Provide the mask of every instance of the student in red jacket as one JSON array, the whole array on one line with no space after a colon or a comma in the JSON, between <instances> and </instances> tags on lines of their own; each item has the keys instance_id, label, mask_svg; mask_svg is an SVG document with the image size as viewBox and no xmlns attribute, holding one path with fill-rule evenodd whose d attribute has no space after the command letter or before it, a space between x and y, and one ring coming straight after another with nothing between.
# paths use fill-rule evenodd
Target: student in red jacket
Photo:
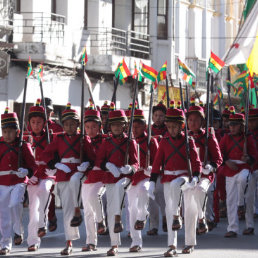
<instances>
[{"instance_id":1,"label":"student in red jacket","mask_svg":"<svg viewBox=\"0 0 258 258\"><path fill-rule=\"evenodd\" d=\"M164 174L162 174L161 182L164 184L164 194L166 206L166 213L168 229L168 249L164 254L165 257L171 257L176 255L177 243L177 230L182 229L182 220L180 216L180 211L182 200L182 191L189 181L188 173L185 136L182 131L184 124L184 113L182 109L175 108L174 101L171 101L170 107L167 111L165 120L168 131L167 136L162 139L155 157L152 169L150 181L150 197L153 196L154 186L158 176L161 172L161 168L164 167ZM201 164L193 139L189 139L190 154L190 158L193 174L194 178L200 174ZM188 207L193 204L185 200L185 207ZM187 216L185 218L185 224L188 225Z\"/></svg>"},{"instance_id":2,"label":"student in red jacket","mask_svg":"<svg viewBox=\"0 0 258 258\"><path fill-rule=\"evenodd\" d=\"M144 110L136 109L134 113L133 122L133 127L132 129L134 137L138 145L138 156L140 159L140 167L138 171L133 175L132 179L132 183L127 193L129 206L130 234L132 239L131 248L128 250L131 252L139 252L142 247L142 235L141 230L143 230L146 223L147 218L149 214L148 209L148 203L149 197L148 193L149 185L149 180L153 161L158 147L158 143L155 138L151 138L149 149L149 157L148 154L147 139L146 126L146 122L143 111ZM148 158L150 160L147 162Z\"/></svg>"},{"instance_id":3,"label":"student in red jacket","mask_svg":"<svg viewBox=\"0 0 258 258\"><path fill-rule=\"evenodd\" d=\"M36 162L39 167L34 175L29 180L27 189L29 198L29 213L28 236L27 240L28 246L28 251L35 251L39 248L42 237L46 234L47 230L47 221L48 209L51 198L50 190L54 182L54 176L56 170L52 171L47 168L46 163L40 160L40 156L48 144L47 139L47 135L45 129L44 130L46 121L44 108L40 104L41 99L38 99L36 105L31 107L28 114L28 122L31 129L32 142L32 146Z\"/></svg>"},{"instance_id":4,"label":"student in red jacket","mask_svg":"<svg viewBox=\"0 0 258 258\"><path fill-rule=\"evenodd\" d=\"M18 167L19 144L18 135L19 130L18 119L16 113L8 113L8 107L3 115L1 115L1 120L2 136L0 140L0 214L0 227L1 237L0 244L1 246L0 255L5 255L9 253L12 247L12 230L14 230L14 243L19 246L23 240L22 216L24 195L28 178L27 176L30 169L33 173L37 168L30 144L23 142L22 147L21 163L22 163L21 167Z\"/></svg>"},{"instance_id":5,"label":"student in red jacket","mask_svg":"<svg viewBox=\"0 0 258 258\"><path fill-rule=\"evenodd\" d=\"M80 156L80 152L81 148L80 143L80 135L77 130L79 123L79 117L75 109L71 109L71 104L68 102L66 110L63 111L62 118L63 127L65 132L56 136L41 155L41 159L48 164L50 169L56 168L57 170L55 175L57 184L56 186L61 200L64 217L64 228L66 240L66 247L61 251L61 255L69 255L72 251L72 240L75 240L79 238L79 233L78 226L82 223L82 218L79 205L80 205L80 196L81 182L87 169L94 158L88 137L87 136L84 142L84 153L86 156L83 163L81 163ZM55 154L58 154L60 161L61 162L55 163Z\"/></svg>"},{"instance_id":6,"label":"student in red jacket","mask_svg":"<svg viewBox=\"0 0 258 258\"><path fill-rule=\"evenodd\" d=\"M107 206L107 211L109 232L111 240L111 248L107 253L108 256L115 256L118 252L118 245L120 245L120 232L124 229L121 220L121 207L126 190L130 183L132 175L137 171L138 167L137 150L136 143L133 139L129 144L128 155L129 155L128 164L126 164L126 153L128 138L124 132L127 120L124 110L115 110L109 112L109 122L112 136L108 137L103 141L98 153L95 166L106 171L103 182L106 186Z\"/></svg>"},{"instance_id":7,"label":"student in red jacket","mask_svg":"<svg viewBox=\"0 0 258 258\"><path fill-rule=\"evenodd\" d=\"M102 196L105 192L105 185L103 184L103 180L106 172L95 166L93 169L88 172L87 177L82 186L82 200L84 208L84 218L86 230L86 246L82 248L82 251L95 251L97 244L97 233L104 233L106 230L105 219L105 215L103 209L102 200ZM89 109L85 111L84 119L85 123L85 130L86 134L90 137L91 141L91 146L93 150L95 155L95 160L98 153L100 147L106 136L101 134L101 123L100 112L94 109L92 104ZM97 227L95 226L97 221Z\"/></svg>"},{"instance_id":8,"label":"student in red jacket","mask_svg":"<svg viewBox=\"0 0 258 258\"><path fill-rule=\"evenodd\" d=\"M250 190L248 186L250 179L251 167L257 159L257 149L252 135L244 136L244 115L239 113L235 113L235 109L232 105L230 108L231 113L229 119L229 127L230 133L225 135L220 142L220 146L225 164L223 168L223 173L226 178L226 195L227 207L228 225L225 237L229 238L236 237L238 233L239 227L238 215L245 215L247 229L253 216L250 212L246 212L245 202ZM247 142L245 151L245 136Z\"/></svg>"}]
</instances>

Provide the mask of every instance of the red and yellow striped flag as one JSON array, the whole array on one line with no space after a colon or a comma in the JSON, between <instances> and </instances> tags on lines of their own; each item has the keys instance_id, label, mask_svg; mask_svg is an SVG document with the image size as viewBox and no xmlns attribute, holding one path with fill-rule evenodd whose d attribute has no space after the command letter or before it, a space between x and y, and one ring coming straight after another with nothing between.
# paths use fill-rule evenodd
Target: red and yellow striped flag
<instances>
[{"instance_id":1,"label":"red and yellow striped flag","mask_svg":"<svg viewBox=\"0 0 258 258\"><path fill-rule=\"evenodd\" d=\"M209 62L209 67L213 72L217 74L224 66L225 64L222 60L211 51L211 54Z\"/></svg>"}]
</instances>

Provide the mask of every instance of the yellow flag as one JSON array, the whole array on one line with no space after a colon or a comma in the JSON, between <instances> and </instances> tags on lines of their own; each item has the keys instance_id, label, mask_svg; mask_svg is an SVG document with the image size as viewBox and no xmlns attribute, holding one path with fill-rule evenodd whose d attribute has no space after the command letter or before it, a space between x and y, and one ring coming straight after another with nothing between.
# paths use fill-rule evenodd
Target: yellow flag
<instances>
[{"instance_id":1,"label":"yellow flag","mask_svg":"<svg viewBox=\"0 0 258 258\"><path fill-rule=\"evenodd\" d=\"M252 75L253 77L253 73L254 73L258 74L258 32L257 32L255 44L254 45L251 53L248 59L246 64L249 69L251 77Z\"/></svg>"}]
</instances>

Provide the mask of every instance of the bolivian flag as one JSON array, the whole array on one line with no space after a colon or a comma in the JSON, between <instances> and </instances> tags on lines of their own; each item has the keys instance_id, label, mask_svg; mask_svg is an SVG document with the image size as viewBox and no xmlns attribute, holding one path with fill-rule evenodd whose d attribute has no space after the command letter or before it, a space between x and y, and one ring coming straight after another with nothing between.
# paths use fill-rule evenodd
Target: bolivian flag
<instances>
[{"instance_id":1,"label":"bolivian flag","mask_svg":"<svg viewBox=\"0 0 258 258\"><path fill-rule=\"evenodd\" d=\"M197 77L195 75L187 65L185 64L178 58L179 71L180 70L181 70L183 74L182 79L187 82L188 82L191 86L193 82L193 78Z\"/></svg>"},{"instance_id":2,"label":"bolivian flag","mask_svg":"<svg viewBox=\"0 0 258 258\"><path fill-rule=\"evenodd\" d=\"M157 82L159 82L166 79L166 75L167 65L167 61L166 61L161 68L157 76Z\"/></svg>"},{"instance_id":3,"label":"bolivian flag","mask_svg":"<svg viewBox=\"0 0 258 258\"><path fill-rule=\"evenodd\" d=\"M40 82L43 78L43 65L41 64L39 68L38 75L38 79Z\"/></svg>"},{"instance_id":4,"label":"bolivian flag","mask_svg":"<svg viewBox=\"0 0 258 258\"><path fill-rule=\"evenodd\" d=\"M144 64L145 63L141 63L140 66L140 71L144 77L145 77L153 82L155 82L157 78L158 72L153 68Z\"/></svg>"},{"instance_id":5,"label":"bolivian flag","mask_svg":"<svg viewBox=\"0 0 258 258\"><path fill-rule=\"evenodd\" d=\"M219 100L219 96L217 93L213 100L213 105L215 105L213 106L218 105L219 101L218 98Z\"/></svg>"},{"instance_id":6,"label":"bolivian flag","mask_svg":"<svg viewBox=\"0 0 258 258\"><path fill-rule=\"evenodd\" d=\"M29 56L28 67L27 72L27 76L25 77L29 78L33 73L32 64L31 63L31 59Z\"/></svg>"},{"instance_id":7,"label":"bolivian flag","mask_svg":"<svg viewBox=\"0 0 258 258\"><path fill-rule=\"evenodd\" d=\"M211 53L211 54L209 62L209 67L213 72L217 74L224 66L225 64L221 59L212 52Z\"/></svg>"}]
</instances>

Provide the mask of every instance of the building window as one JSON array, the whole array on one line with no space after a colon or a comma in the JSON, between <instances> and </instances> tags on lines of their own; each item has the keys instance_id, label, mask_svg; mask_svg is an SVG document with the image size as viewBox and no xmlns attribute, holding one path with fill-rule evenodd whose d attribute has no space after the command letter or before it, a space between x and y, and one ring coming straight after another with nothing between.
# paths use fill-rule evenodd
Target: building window
<instances>
[{"instance_id":1,"label":"building window","mask_svg":"<svg viewBox=\"0 0 258 258\"><path fill-rule=\"evenodd\" d=\"M51 18L54 22L56 19L56 14L55 16L56 12L56 0L51 0Z\"/></svg>"},{"instance_id":2,"label":"building window","mask_svg":"<svg viewBox=\"0 0 258 258\"><path fill-rule=\"evenodd\" d=\"M21 11L21 1L20 0L16 0L15 2L14 0L14 13L20 13Z\"/></svg>"},{"instance_id":3,"label":"building window","mask_svg":"<svg viewBox=\"0 0 258 258\"><path fill-rule=\"evenodd\" d=\"M133 9L132 16L133 23L132 24L132 30L138 32L146 34L148 34L149 30L148 23L149 25L149 0L131 0L133 1L132 4Z\"/></svg>"},{"instance_id":4,"label":"building window","mask_svg":"<svg viewBox=\"0 0 258 258\"><path fill-rule=\"evenodd\" d=\"M87 18L88 20L88 0L84 0L84 29L87 29L88 24L87 20L88 22Z\"/></svg>"},{"instance_id":5,"label":"building window","mask_svg":"<svg viewBox=\"0 0 258 258\"><path fill-rule=\"evenodd\" d=\"M167 27L168 19L168 0L157 0L157 23L158 21L157 28L157 38L160 39L167 39L168 37L168 25Z\"/></svg>"}]
</instances>

